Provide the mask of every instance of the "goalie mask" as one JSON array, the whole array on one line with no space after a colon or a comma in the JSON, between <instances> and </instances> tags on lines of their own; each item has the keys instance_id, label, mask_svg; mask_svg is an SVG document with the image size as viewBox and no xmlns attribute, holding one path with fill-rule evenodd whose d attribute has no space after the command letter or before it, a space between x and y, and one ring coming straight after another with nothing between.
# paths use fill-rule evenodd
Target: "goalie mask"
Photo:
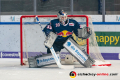
<instances>
[{"instance_id":1,"label":"goalie mask","mask_svg":"<svg viewBox=\"0 0 120 80\"><path fill-rule=\"evenodd\" d=\"M58 12L58 16L59 20L62 24L65 24L67 19L67 13L66 13L62 10Z\"/></svg>"}]
</instances>

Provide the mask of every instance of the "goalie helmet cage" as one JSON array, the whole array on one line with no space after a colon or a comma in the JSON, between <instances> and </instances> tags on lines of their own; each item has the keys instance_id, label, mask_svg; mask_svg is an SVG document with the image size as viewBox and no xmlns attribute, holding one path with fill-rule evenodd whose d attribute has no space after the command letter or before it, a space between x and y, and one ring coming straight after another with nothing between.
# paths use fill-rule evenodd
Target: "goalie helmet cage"
<instances>
[{"instance_id":1,"label":"goalie helmet cage","mask_svg":"<svg viewBox=\"0 0 120 80\"><path fill-rule=\"evenodd\" d=\"M82 24L85 24L82 27L88 26L87 27L91 27L92 28L92 33L94 33L94 34L92 34L92 36L89 39L86 39L86 46L85 47L87 48L85 49L86 51L91 57L94 58L95 60L99 60L99 62L96 64L102 66L101 64L103 64L103 62L105 62L99 50L99 48L98 48L97 41L96 42L95 33L94 33L93 25L92 25L92 19L90 19L90 17L87 16L87 15L68 15L68 18L73 18L74 19L74 18L77 18L77 21L79 22L78 19L80 19L80 21L84 22ZM24 65L24 62L23 62L23 53L26 53L28 59L28 53L29 51L28 51L28 47L26 47L26 50L25 51L23 51L24 46L27 46L28 43L27 43L27 41L26 41L26 33L25 32L27 32L29 29L26 29L26 31L24 31L24 28L25 26L22 25L26 25L26 23L29 24L29 26L34 26L35 27L33 24L37 24L40 27L39 24L37 22L35 22L35 17L36 17L36 15L23 15L23 16L21 16L21 18L20 18L20 63L21 63L21 65ZM51 21L49 19L51 19L51 18L57 18L57 15L37 15L40 21L41 21L41 18L43 22L46 17L48 21ZM26 21L24 22L24 19L27 19L29 21L31 18L33 19L32 22L28 22ZM110 64L109 63L106 63L103 66L110 66ZM93 49L97 49L94 52ZM25 40L22 39L25 38ZM24 45L23 45L23 42L24 42ZM31 33L29 32L29 34ZM95 64L94 66L96 66ZM101 64L98 63L101 63ZM46 24L46 25L48 25ZM42 32L42 30L41 31ZM39 34L41 34L39 33ZM23 36L25 36L23 37ZM29 46L31 46L29 45ZM90 46L92 46L90 47ZM31 48L31 49L33 49ZM89 48L91 48L89 49ZM102 63L101 62L102 61ZM36 32L37 33L37 32ZM28 40L28 39L27 39ZM29 42L30 43L30 42ZM91 49L91 50L90 50Z\"/></svg>"}]
</instances>

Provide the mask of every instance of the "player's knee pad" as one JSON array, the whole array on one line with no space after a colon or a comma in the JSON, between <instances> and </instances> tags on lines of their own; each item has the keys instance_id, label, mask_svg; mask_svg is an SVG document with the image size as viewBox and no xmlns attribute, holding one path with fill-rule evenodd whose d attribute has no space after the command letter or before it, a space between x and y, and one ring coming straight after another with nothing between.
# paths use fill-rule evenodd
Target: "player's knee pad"
<instances>
[{"instance_id":1,"label":"player's knee pad","mask_svg":"<svg viewBox=\"0 0 120 80\"><path fill-rule=\"evenodd\" d=\"M33 57L28 58L29 68L33 68L42 67L54 64L56 64L55 60L54 59L54 58L51 53L48 54L40 55ZM59 52L56 52L56 53L59 59Z\"/></svg>"}]
</instances>

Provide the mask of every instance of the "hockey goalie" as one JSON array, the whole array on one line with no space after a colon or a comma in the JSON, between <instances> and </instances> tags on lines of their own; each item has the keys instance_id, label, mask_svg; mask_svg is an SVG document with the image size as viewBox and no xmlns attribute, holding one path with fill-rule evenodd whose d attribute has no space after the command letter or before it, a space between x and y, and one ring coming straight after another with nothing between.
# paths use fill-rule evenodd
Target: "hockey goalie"
<instances>
[{"instance_id":1,"label":"hockey goalie","mask_svg":"<svg viewBox=\"0 0 120 80\"><path fill-rule=\"evenodd\" d=\"M92 33L91 29L87 27L81 28L80 24L75 20L71 19L68 19L67 17L67 13L66 13L62 10L60 10L57 15L58 15L58 19L54 19L50 21L50 23L46 25L47 26L43 29L43 33L44 32L46 36L46 40L45 40L44 44L47 49L47 54L42 54L44 55L34 57L32 58L28 58L29 63L29 67L42 67L47 65L51 65L56 63L53 56L55 56L52 53L51 46L52 48L55 52L56 53L58 58L60 59L59 54L60 56L60 51L65 48L65 49L72 55L68 57L74 57L79 63L85 67L91 67L94 63L95 61L84 51L86 50L82 50L77 43L73 38L72 36L73 32L77 37L84 39L90 38L89 37ZM40 61L39 59L43 59L41 61L43 61L47 60L46 62L40 63L36 61L38 60ZM72 62L72 59L67 59L71 61L68 62ZM32 63L36 63L35 64L31 64L31 62L32 60Z\"/></svg>"}]
</instances>

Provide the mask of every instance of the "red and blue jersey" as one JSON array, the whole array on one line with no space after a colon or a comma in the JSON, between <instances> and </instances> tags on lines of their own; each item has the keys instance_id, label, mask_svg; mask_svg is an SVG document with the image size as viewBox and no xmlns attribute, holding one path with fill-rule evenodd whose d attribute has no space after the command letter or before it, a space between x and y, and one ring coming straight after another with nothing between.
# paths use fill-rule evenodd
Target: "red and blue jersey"
<instances>
[{"instance_id":1,"label":"red and blue jersey","mask_svg":"<svg viewBox=\"0 0 120 80\"><path fill-rule=\"evenodd\" d=\"M53 19L55 20L50 20L52 21L48 24L46 26L43 30L45 33L47 37L48 35L51 31L58 35L57 39L55 40L56 44L58 41L58 43L63 42L65 42L68 38L72 36L72 35L74 32L77 37L78 33L78 30L76 30L81 28L79 23L75 20L71 19L68 19L67 23L64 25L62 25L59 21L59 19Z\"/></svg>"}]
</instances>

